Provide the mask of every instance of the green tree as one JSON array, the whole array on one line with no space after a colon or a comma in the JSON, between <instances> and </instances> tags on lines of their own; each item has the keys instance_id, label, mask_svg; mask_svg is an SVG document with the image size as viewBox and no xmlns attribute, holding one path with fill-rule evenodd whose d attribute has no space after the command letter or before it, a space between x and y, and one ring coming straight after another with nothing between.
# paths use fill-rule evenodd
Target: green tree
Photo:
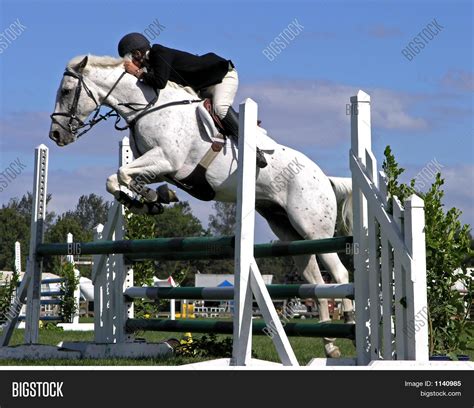
<instances>
[{"instance_id":1,"label":"green tree","mask_svg":"<svg viewBox=\"0 0 474 408\"><path fill-rule=\"evenodd\" d=\"M209 215L209 228L211 233L216 236L230 236L235 234L236 218L236 203L216 202L213 205L213 209L216 213Z\"/></svg>"},{"instance_id":2,"label":"green tree","mask_svg":"<svg viewBox=\"0 0 474 408\"><path fill-rule=\"evenodd\" d=\"M26 267L26 259L29 249L30 228L32 201L32 196L29 192L21 198L13 198L6 204L4 204L0 210L0 269L5 270L9 268L11 262L14 258L14 243L19 240L21 246L22 270L24 271ZM55 215L54 212L48 212L46 216L45 229L51 224ZM48 203L51 199L50 193L47 198Z\"/></svg>"},{"instance_id":3,"label":"green tree","mask_svg":"<svg viewBox=\"0 0 474 408\"><path fill-rule=\"evenodd\" d=\"M426 193L415 190L415 178L408 184L398 183L398 178L404 171L396 162L389 146L384 151L385 157L383 167L388 179L388 190L391 196L397 196L402 203L412 194L417 194L424 200L425 210L426 264L427 270L430 342L430 350L432 354L439 353L455 353L466 347L466 342L473 337L468 332L467 320L474 290L472 278L468 276L466 269L466 262L474 256L471 247L470 225L461 225L459 218L462 212L454 207L445 212L443 202L444 192L442 188L444 181L438 172L433 183ZM464 296L452 288L455 282L461 280L468 289L468 293Z\"/></svg>"},{"instance_id":4,"label":"green tree","mask_svg":"<svg viewBox=\"0 0 474 408\"><path fill-rule=\"evenodd\" d=\"M67 234L72 233L74 241L77 242L91 241L93 235L91 230L84 229L76 215L71 212L67 212L57 218L55 223L46 231L45 238L45 242L58 243L63 243L67 241ZM62 261L61 257L55 256L45 256L43 265L45 271L52 271L58 269L60 269Z\"/></svg>"},{"instance_id":5,"label":"green tree","mask_svg":"<svg viewBox=\"0 0 474 408\"><path fill-rule=\"evenodd\" d=\"M104 224L106 223L108 211L110 206L110 203L104 200L104 198L95 194L91 194L87 196L83 195L80 197L73 213L77 218L80 225L88 231L92 231L94 227L98 225L99 223Z\"/></svg>"}]
</instances>

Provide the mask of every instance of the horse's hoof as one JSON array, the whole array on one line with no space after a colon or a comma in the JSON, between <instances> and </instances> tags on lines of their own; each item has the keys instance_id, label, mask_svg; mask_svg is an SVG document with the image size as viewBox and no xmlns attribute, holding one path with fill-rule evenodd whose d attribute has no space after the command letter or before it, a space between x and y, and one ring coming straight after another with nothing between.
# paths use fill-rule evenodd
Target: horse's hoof
<instances>
[{"instance_id":1,"label":"horse's hoof","mask_svg":"<svg viewBox=\"0 0 474 408\"><path fill-rule=\"evenodd\" d=\"M132 180L129 185L130 189L141 197L142 197L145 202L152 203L158 201L158 195L156 191L152 189L149 188L143 184L139 183L134 180Z\"/></svg>"},{"instance_id":2,"label":"horse's hoof","mask_svg":"<svg viewBox=\"0 0 474 408\"><path fill-rule=\"evenodd\" d=\"M146 191L142 191L141 196L147 203L154 203L158 200L158 196L156 192L153 190L148 188L143 190L145 190Z\"/></svg>"},{"instance_id":3,"label":"horse's hoof","mask_svg":"<svg viewBox=\"0 0 474 408\"><path fill-rule=\"evenodd\" d=\"M156 192L158 196L158 201L161 203L168 204L172 202L179 202L179 200L175 192L169 188L167 184L163 184L156 189Z\"/></svg>"},{"instance_id":4,"label":"horse's hoof","mask_svg":"<svg viewBox=\"0 0 474 408\"><path fill-rule=\"evenodd\" d=\"M325 348L325 353L327 358L340 358L341 356L340 348L332 344L327 344L323 347Z\"/></svg>"},{"instance_id":5,"label":"horse's hoof","mask_svg":"<svg viewBox=\"0 0 474 408\"><path fill-rule=\"evenodd\" d=\"M158 215L163 213L164 209L162 205L158 203L150 203L152 204L147 203L146 205L147 209L147 213L150 215Z\"/></svg>"}]
</instances>

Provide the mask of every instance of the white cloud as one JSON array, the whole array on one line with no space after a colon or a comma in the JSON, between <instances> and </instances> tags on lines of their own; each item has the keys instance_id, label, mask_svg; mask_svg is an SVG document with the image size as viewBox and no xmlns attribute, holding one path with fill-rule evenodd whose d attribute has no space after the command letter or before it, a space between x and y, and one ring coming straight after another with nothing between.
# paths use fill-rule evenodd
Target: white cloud
<instances>
[{"instance_id":1,"label":"white cloud","mask_svg":"<svg viewBox=\"0 0 474 408\"><path fill-rule=\"evenodd\" d=\"M346 110L350 95L354 95L357 91L354 87L322 81L307 80L309 81L294 81L262 82L250 85L241 86L236 101L241 101L246 97L250 97L259 103L260 117L263 121L262 126L268 130L269 134L282 143L292 146L296 143L301 147L311 146L332 147L349 140L349 117ZM421 98L394 92L389 90L375 89L369 92L372 98L372 111L373 125L380 129L397 129L404 132L424 129L428 128L428 121L411 113L411 105Z\"/></svg>"}]
</instances>

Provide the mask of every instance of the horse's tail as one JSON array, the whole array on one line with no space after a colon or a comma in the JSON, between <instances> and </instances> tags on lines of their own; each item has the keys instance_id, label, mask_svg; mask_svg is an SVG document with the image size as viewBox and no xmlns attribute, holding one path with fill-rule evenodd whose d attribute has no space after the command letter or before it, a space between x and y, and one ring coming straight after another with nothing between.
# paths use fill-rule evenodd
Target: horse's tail
<instances>
[{"instance_id":1,"label":"horse's tail","mask_svg":"<svg viewBox=\"0 0 474 408\"><path fill-rule=\"evenodd\" d=\"M332 187L336 197L337 205L337 218L335 236L346 236L352 234L353 226L352 197L352 178L334 177L329 177Z\"/></svg>"}]
</instances>

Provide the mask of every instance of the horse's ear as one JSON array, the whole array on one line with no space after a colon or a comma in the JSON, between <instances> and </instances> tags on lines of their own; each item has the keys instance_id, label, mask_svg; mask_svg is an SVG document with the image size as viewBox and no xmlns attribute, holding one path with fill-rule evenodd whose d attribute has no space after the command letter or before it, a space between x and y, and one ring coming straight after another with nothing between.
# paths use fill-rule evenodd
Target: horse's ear
<instances>
[{"instance_id":1,"label":"horse's ear","mask_svg":"<svg viewBox=\"0 0 474 408\"><path fill-rule=\"evenodd\" d=\"M88 62L88 56L85 56L81 62L75 67L75 71L79 73L82 73Z\"/></svg>"}]
</instances>

